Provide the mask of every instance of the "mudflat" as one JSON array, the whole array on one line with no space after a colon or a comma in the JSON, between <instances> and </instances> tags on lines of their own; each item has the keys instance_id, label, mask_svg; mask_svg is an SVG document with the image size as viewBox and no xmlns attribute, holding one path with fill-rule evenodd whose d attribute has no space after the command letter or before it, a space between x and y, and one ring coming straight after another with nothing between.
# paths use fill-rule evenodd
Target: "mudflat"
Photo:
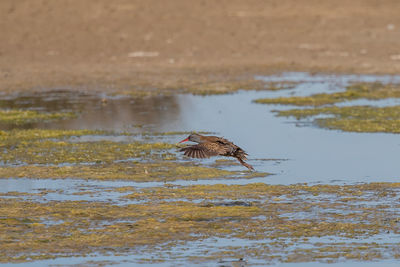
<instances>
[{"instance_id":1,"label":"mudflat","mask_svg":"<svg viewBox=\"0 0 400 267\"><path fill-rule=\"evenodd\" d=\"M395 74L400 71L400 2L395 0L360 0L348 1L344 0L328 1L306 0L302 1L290 0L213 1L209 0L197 1L174 0L166 1L149 0L145 1L134 0L124 1L88 0L84 1L4 0L0 2L0 91L52 89L57 88L129 92L152 89L178 89L184 87L194 87L206 84L227 85L250 79L256 74L267 74L279 71L292 71L366 73L382 73Z\"/></svg>"}]
</instances>

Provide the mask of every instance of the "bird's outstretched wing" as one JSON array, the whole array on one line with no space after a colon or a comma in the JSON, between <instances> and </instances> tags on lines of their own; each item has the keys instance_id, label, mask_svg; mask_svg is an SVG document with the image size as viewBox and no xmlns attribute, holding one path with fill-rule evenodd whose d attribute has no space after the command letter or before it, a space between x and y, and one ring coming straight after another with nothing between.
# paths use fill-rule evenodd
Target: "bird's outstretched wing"
<instances>
[{"instance_id":1,"label":"bird's outstretched wing","mask_svg":"<svg viewBox=\"0 0 400 267\"><path fill-rule=\"evenodd\" d=\"M218 146L214 144L210 143L203 143L186 147L185 147L179 150L185 154L183 155L194 158L210 158L208 157L219 155L218 150Z\"/></svg>"}]
</instances>

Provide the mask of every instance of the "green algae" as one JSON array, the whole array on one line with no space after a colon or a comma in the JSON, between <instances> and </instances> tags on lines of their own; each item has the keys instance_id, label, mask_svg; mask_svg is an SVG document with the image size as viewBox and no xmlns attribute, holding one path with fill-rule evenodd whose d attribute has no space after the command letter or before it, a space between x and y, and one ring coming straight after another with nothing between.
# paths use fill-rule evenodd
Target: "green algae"
<instances>
[{"instance_id":1,"label":"green algae","mask_svg":"<svg viewBox=\"0 0 400 267\"><path fill-rule=\"evenodd\" d=\"M133 139L129 141L119 142L103 140L95 141L80 141L79 136L85 136L89 139L94 136L120 135L117 133L81 130L77 131L47 130L13 130L13 131L0 131L0 147L4 150L0 155L0 161L4 166L0 166L0 178L17 178L21 177L55 179L75 178L107 180L130 180L140 182L209 179L240 177L245 178L262 177L268 175L267 173L249 172L242 173L235 171L228 171L213 167L199 166L194 162L176 162L176 145L163 142L154 142L154 137L163 134L158 132L155 136L148 134L142 134L151 140L141 141ZM185 132L175 133L171 132L164 135L188 134Z\"/></svg>"},{"instance_id":2,"label":"green algae","mask_svg":"<svg viewBox=\"0 0 400 267\"><path fill-rule=\"evenodd\" d=\"M173 154L165 151L176 147L172 144L164 143L146 143L139 141L126 142L100 141L89 141L81 142L75 140L71 141L71 137L82 136L89 136L107 132L79 130L75 131L49 130L14 130L9 132L5 131L0 132L0 146L5 149L0 155L0 161L4 164L15 164L19 163L34 164L54 164L77 163L110 163L119 160L134 158L148 159L155 158L167 159Z\"/></svg>"},{"instance_id":3,"label":"green algae","mask_svg":"<svg viewBox=\"0 0 400 267\"><path fill-rule=\"evenodd\" d=\"M163 151L167 149L171 149L175 147L174 145L165 143L143 143L138 141L129 143L107 141L85 142L78 142L74 143L63 141L40 140L26 143L21 142L12 149L10 149L0 155L0 161L9 164L14 164L20 162L30 164L51 164L74 163L110 163L119 160L131 158L138 158L142 159L152 157L166 157L169 155Z\"/></svg>"},{"instance_id":4,"label":"green algae","mask_svg":"<svg viewBox=\"0 0 400 267\"><path fill-rule=\"evenodd\" d=\"M54 139L63 140L73 137L78 137L88 135L102 135L111 134L104 131L82 130L54 130L34 129L24 130L16 129L9 131L0 131L0 147L6 147L15 146L16 144L34 142L40 140L50 140Z\"/></svg>"},{"instance_id":5,"label":"green algae","mask_svg":"<svg viewBox=\"0 0 400 267\"><path fill-rule=\"evenodd\" d=\"M40 112L32 110L8 109L6 110L0 110L0 123L7 124L15 125L19 125L38 122L49 122L59 120L74 118L77 116L75 113L69 112Z\"/></svg>"},{"instance_id":6,"label":"green algae","mask_svg":"<svg viewBox=\"0 0 400 267\"><path fill-rule=\"evenodd\" d=\"M49 201L45 203L6 198L0 198L0 262L29 261L56 257L83 256L92 253L107 254L156 253L155 261L175 260L181 257L197 262L206 262L228 257L259 259L266 263L281 262L334 262L345 259L361 260L389 259L398 257L396 239L387 238L385 242L369 242L362 240L384 235L390 230L390 235L400 235L400 205L393 201L400 194L400 183L378 183L347 185L270 185L255 183L256 184L237 185L169 186L138 189L134 187L128 187L109 189L131 194L121 197L131 199L141 199L141 204L116 205L106 202L61 201ZM188 246L192 240L204 242L204 252L188 257L169 253L176 246ZM223 238L243 240L247 246L231 246L227 244L215 246L205 241L209 238ZM228 203L233 199L249 199L253 199L250 205L241 205L236 202L232 205L206 205L219 199ZM340 201L350 197L353 201Z\"/></svg>"},{"instance_id":7,"label":"green algae","mask_svg":"<svg viewBox=\"0 0 400 267\"><path fill-rule=\"evenodd\" d=\"M178 245L187 246L192 241L201 241L214 238L228 238L256 242L245 246L212 246L185 259L201 262L227 257L260 259L267 263L278 261L282 262L311 261L333 262L344 259L357 260L370 260L399 257L397 250L399 244L389 240L385 243L362 242L362 238L374 238L378 235L385 235L389 230L391 235L399 235L399 205L392 200L398 198L400 184L378 183L343 186L329 185L268 185L260 183L245 185L210 185L180 186L166 185L162 187L142 188L130 187L103 189L97 192L114 191L126 194L120 197L122 203L137 203L141 204L115 205L106 199L102 202L66 201L27 201L26 197L46 195L46 191L34 194L13 192L0 195L0 262L20 262L60 257L83 256L93 253L118 255L144 252L143 262L161 262L182 257L170 252ZM59 178L76 178L105 180L162 181L235 178L256 176L265 174L229 172L217 168L237 164L230 160L218 160L209 167L203 167L191 162L177 162L175 146L169 143L155 142L154 134L144 134L146 140L132 138L123 142L101 141L80 141L76 136L85 136L84 140L90 139L91 135L123 134L91 131L20 131L0 132L0 148L8 155L1 155L5 166L0 166L0 177ZM188 134L184 132L156 133L156 136L170 136ZM327 236L332 237L331 241L308 241ZM72 193L77 195L97 193L94 190ZM152 259L144 253L159 252ZM337 239L356 241L360 242L337 242Z\"/></svg>"},{"instance_id":8,"label":"green algae","mask_svg":"<svg viewBox=\"0 0 400 267\"><path fill-rule=\"evenodd\" d=\"M81 255L93 252L105 253L110 248L116 252L123 250L128 247L134 248L138 246L153 245L176 239L183 240L191 240L196 239L190 235L194 226L199 233L207 233L209 229L209 222L215 218L252 217L258 208L226 207L208 208L186 203L172 203L155 205L129 205L121 207L100 203L71 202L69 201L48 203L44 204L27 202L20 202L7 199L1 201L0 209L4 217L14 218L0 221L0 230L1 261L24 260L16 256L29 251L29 255L38 254L48 257ZM63 221L62 223L52 224L42 223L51 220ZM28 221L23 221L27 217L32 218ZM22 215L24 210L28 211Z\"/></svg>"},{"instance_id":9,"label":"green algae","mask_svg":"<svg viewBox=\"0 0 400 267\"><path fill-rule=\"evenodd\" d=\"M261 90L274 91L291 89L297 84L294 82L266 82L258 80L241 80L243 81L231 82L219 82L203 83L189 86L184 88L183 93L190 93L196 95L213 95L233 93L242 90L248 90L263 91Z\"/></svg>"},{"instance_id":10,"label":"green algae","mask_svg":"<svg viewBox=\"0 0 400 267\"><path fill-rule=\"evenodd\" d=\"M217 179L239 177L243 178L264 177L268 173L242 173L195 165L192 163L183 163L159 161L160 162L135 162L117 163L103 164L83 165L61 166L37 166L33 165L12 167L0 167L0 177L5 178L23 178L27 177L32 178L55 179L79 178L82 179L111 180L129 180L138 182L161 181L189 180L208 179Z\"/></svg>"},{"instance_id":11,"label":"green algae","mask_svg":"<svg viewBox=\"0 0 400 267\"><path fill-rule=\"evenodd\" d=\"M380 192L386 192L388 195L393 189L400 188L400 183L375 183L354 185L350 186L330 185L315 185L311 186L306 184L282 185L271 185L263 183L253 183L244 185L227 185L223 184L209 185L176 186L172 187L158 187L146 188L138 190L134 193L124 196L130 199L142 199L144 195L147 199L156 200L161 200L173 198L186 198L190 200L203 199L218 199L216 200L227 199L233 200L242 199L251 199L255 200L266 199L277 201L279 197L283 196L288 197L296 197L306 195L318 196L319 195L334 195L338 197L342 200L350 197L361 198L364 192L374 191L375 193Z\"/></svg>"},{"instance_id":12,"label":"green algae","mask_svg":"<svg viewBox=\"0 0 400 267\"><path fill-rule=\"evenodd\" d=\"M145 87L147 88L135 88L135 90L129 90L119 91L118 94L127 95L137 98L149 97L159 95L174 95L178 93L188 93L196 95L214 95L234 93L240 90L254 90L258 91L265 90L273 91L291 89L298 83L289 81L277 82L266 82L261 80L251 79L241 79L243 80L231 81L214 81L192 82L183 82L174 84L174 86L163 84L153 88Z\"/></svg>"},{"instance_id":13,"label":"green algae","mask_svg":"<svg viewBox=\"0 0 400 267\"><path fill-rule=\"evenodd\" d=\"M298 120L308 118L312 118L314 124L320 127L331 129L337 129L352 132L379 132L400 133L400 120L398 119L400 114L400 108L396 106L390 107L351 106L347 107L342 107L332 106L332 104L359 99L367 99L374 100L392 98L400 98L400 90L399 85L384 85L380 83L356 83L347 87L344 92L314 94L314 95L303 97L298 96L292 97L288 97L261 99L256 100L257 103L290 105L305 106L314 106L314 108L296 109L277 111L278 116L293 116ZM319 115L324 115L327 117L318 118L314 118ZM320 107L323 105L328 105L330 106Z\"/></svg>"},{"instance_id":14,"label":"green algae","mask_svg":"<svg viewBox=\"0 0 400 267\"><path fill-rule=\"evenodd\" d=\"M327 107L308 109L294 109L277 112L278 116L293 116L298 120L323 114L330 116L325 118L314 118L314 123L319 126L330 129L337 129L352 132L379 132L400 133L400 106L384 107L356 106L346 107L339 107L333 106L331 107Z\"/></svg>"},{"instance_id":15,"label":"green algae","mask_svg":"<svg viewBox=\"0 0 400 267\"><path fill-rule=\"evenodd\" d=\"M328 93L322 93L304 97L300 96L289 97L269 98L259 99L255 100L256 103L271 104L293 105L300 106L316 106L329 105L341 102L349 101L359 99L367 99L374 100L390 98L400 98L400 89L398 85L384 85L380 83L357 83L352 85L348 86L344 92Z\"/></svg>"}]
</instances>

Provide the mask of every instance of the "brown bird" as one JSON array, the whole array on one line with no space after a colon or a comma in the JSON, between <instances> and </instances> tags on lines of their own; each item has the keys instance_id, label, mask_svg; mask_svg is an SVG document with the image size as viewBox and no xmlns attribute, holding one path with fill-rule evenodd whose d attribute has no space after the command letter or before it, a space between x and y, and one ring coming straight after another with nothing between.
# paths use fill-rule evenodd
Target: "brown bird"
<instances>
[{"instance_id":1,"label":"brown bird","mask_svg":"<svg viewBox=\"0 0 400 267\"><path fill-rule=\"evenodd\" d=\"M197 134L191 134L185 139L179 142L180 143L190 141L198 143L197 145L192 145L183 148L179 150L184 153L184 155L194 158L208 158L212 156L222 156L233 157L237 159L242 165L246 167L250 170L254 171L254 168L252 166L245 162L247 154L245 151L228 140L220 137L212 136L205 136Z\"/></svg>"}]
</instances>

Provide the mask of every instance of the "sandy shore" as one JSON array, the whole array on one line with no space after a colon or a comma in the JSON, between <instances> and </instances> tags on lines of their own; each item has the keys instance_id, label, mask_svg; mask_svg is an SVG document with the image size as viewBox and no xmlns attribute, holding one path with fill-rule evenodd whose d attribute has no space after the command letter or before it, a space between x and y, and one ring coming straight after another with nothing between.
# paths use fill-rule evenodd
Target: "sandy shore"
<instances>
[{"instance_id":1,"label":"sandy shore","mask_svg":"<svg viewBox=\"0 0 400 267\"><path fill-rule=\"evenodd\" d=\"M233 83L251 77L255 74L266 74L279 71L310 71L364 73L381 73L396 74L400 72L400 2L395 0L316 1L310 0L302 1L290 0L268 1L257 0L249 1L188 1L182 0L160 1L122 1L88 0L84 1L4 0L0 2L0 30L1 34L0 51L0 91L58 88L69 88L126 91L155 88L176 88L207 83Z\"/></svg>"}]
</instances>

